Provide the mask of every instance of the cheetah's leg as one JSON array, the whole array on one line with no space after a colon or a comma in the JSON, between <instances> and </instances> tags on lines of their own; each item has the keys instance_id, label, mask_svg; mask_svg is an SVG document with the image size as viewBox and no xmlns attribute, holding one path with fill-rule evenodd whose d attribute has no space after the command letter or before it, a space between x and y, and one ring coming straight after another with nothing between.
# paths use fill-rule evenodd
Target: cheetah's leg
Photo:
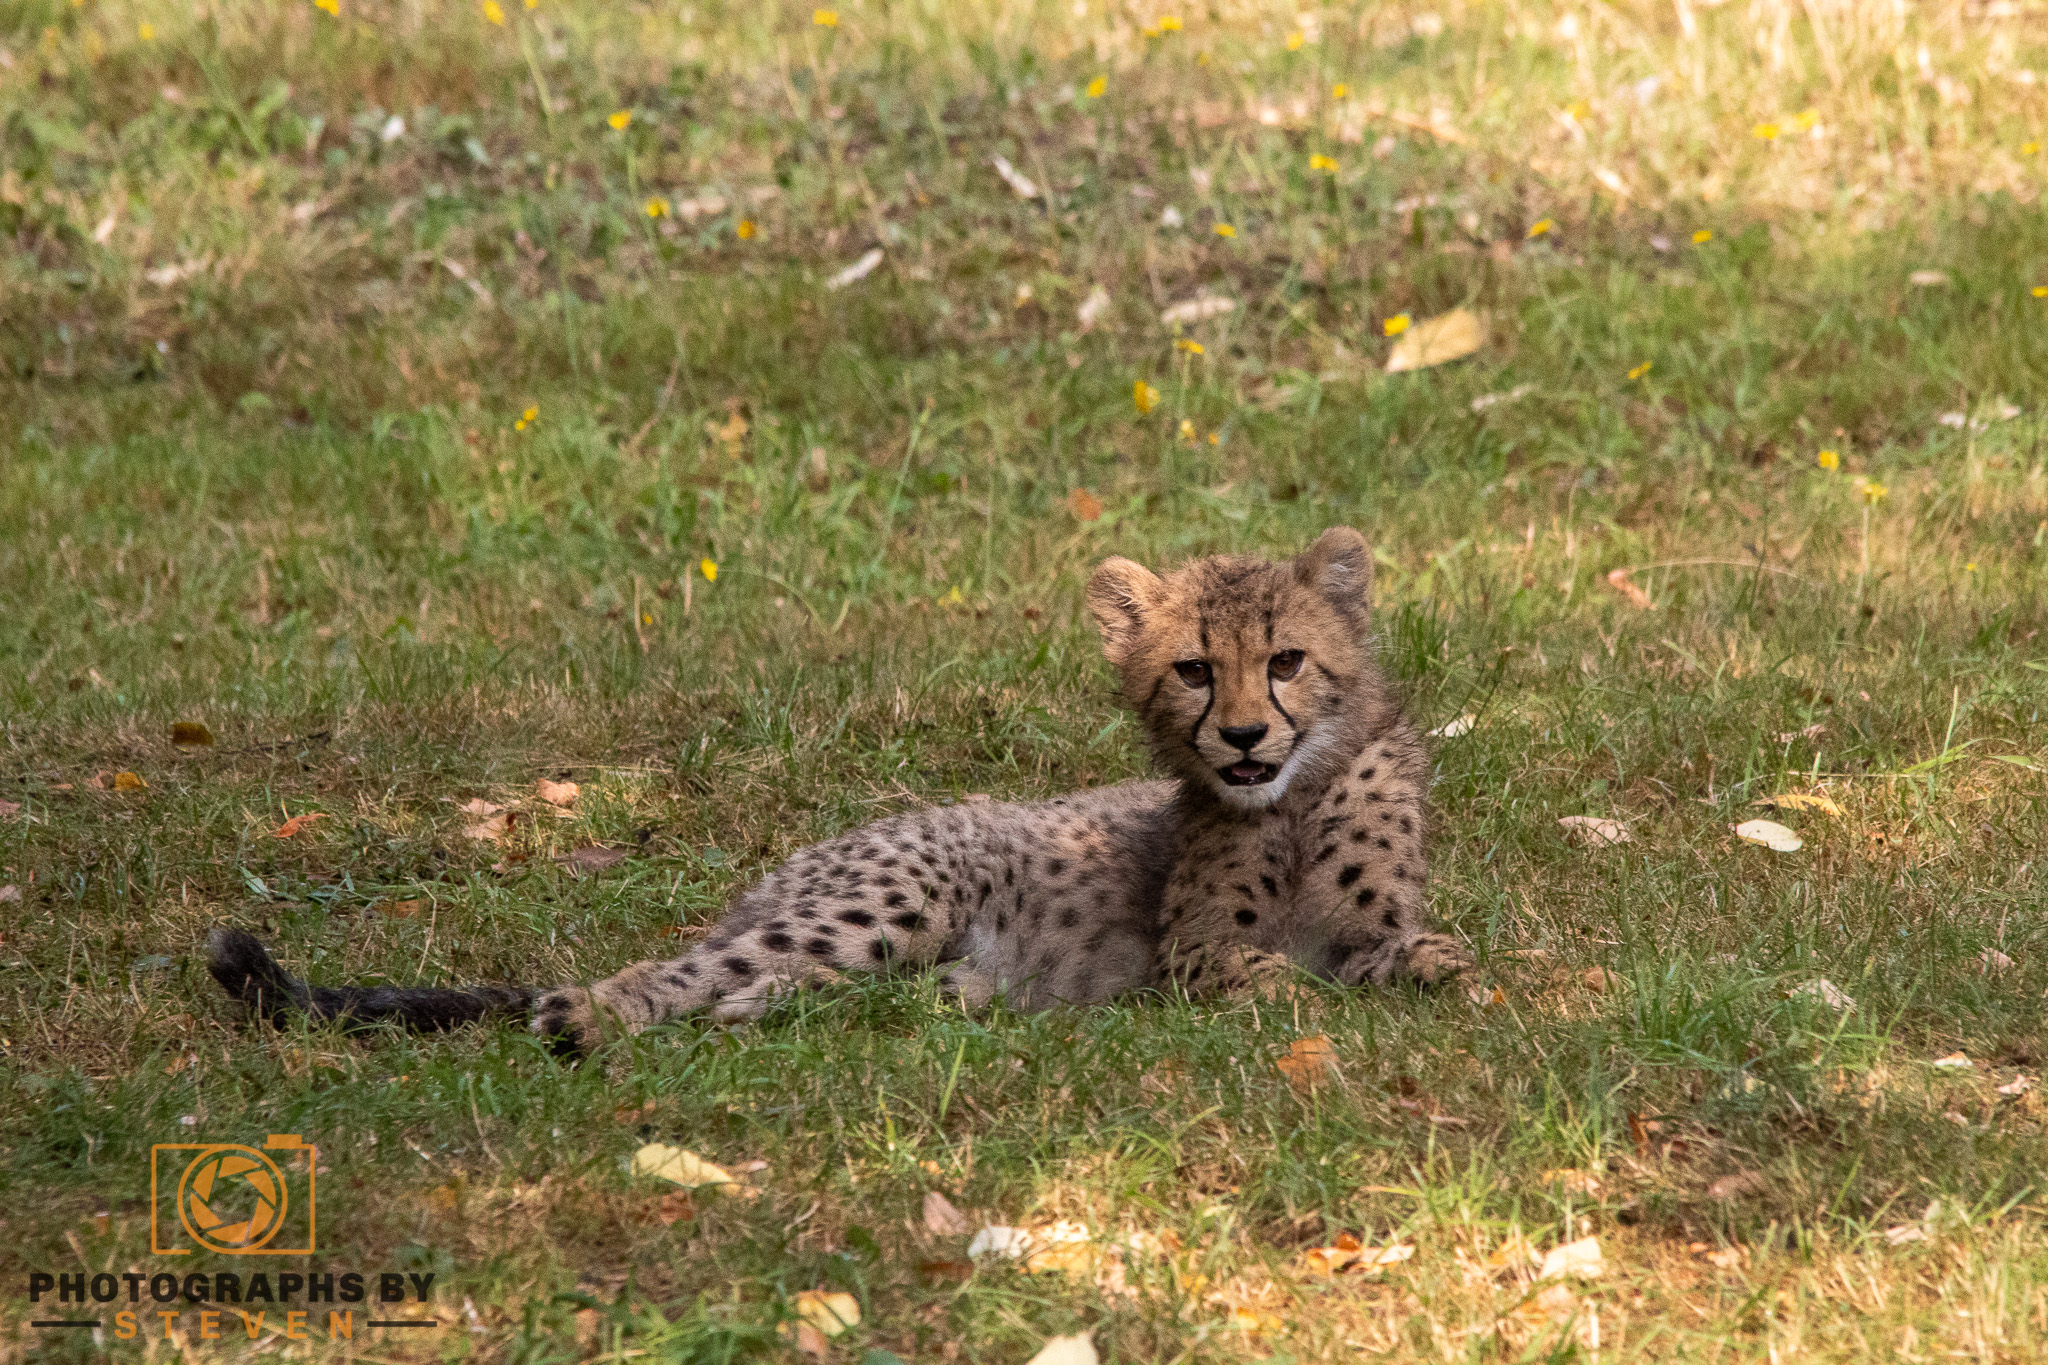
<instances>
[{"instance_id":1,"label":"cheetah's leg","mask_svg":"<svg viewBox=\"0 0 2048 1365\"><path fill-rule=\"evenodd\" d=\"M1340 960L1333 975L1343 985L1356 987L1368 984L1383 987L1403 982L1424 986L1438 985L1472 965L1473 957L1457 940L1437 932L1420 932L1404 938L1392 938L1360 947L1347 955L1339 948Z\"/></svg>"},{"instance_id":2,"label":"cheetah's leg","mask_svg":"<svg viewBox=\"0 0 2048 1365\"><path fill-rule=\"evenodd\" d=\"M1167 972L1191 998L1265 996L1288 999L1295 992L1295 966L1285 956L1240 943L1206 943L1174 953Z\"/></svg>"}]
</instances>

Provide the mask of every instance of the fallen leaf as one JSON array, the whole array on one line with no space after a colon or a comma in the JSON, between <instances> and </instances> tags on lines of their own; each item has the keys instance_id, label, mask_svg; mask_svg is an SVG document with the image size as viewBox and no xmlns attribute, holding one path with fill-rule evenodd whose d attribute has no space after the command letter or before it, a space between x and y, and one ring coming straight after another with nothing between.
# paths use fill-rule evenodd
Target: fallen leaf
<instances>
[{"instance_id":1,"label":"fallen leaf","mask_svg":"<svg viewBox=\"0 0 2048 1365\"><path fill-rule=\"evenodd\" d=\"M1574 1168L1546 1170L1541 1177L1543 1183L1561 1185L1567 1193L1597 1197L1602 1187L1600 1180L1590 1173Z\"/></svg>"},{"instance_id":2,"label":"fallen leaf","mask_svg":"<svg viewBox=\"0 0 2048 1365\"><path fill-rule=\"evenodd\" d=\"M1029 200L1039 196L1039 187L1031 180L1016 169L1003 155L992 155L990 163L1004 181L1019 198Z\"/></svg>"},{"instance_id":3,"label":"fallen leaf","mask_svg":"<svg viewBox=\"0 0 2048 1365\"><path fill-rule=\"evenodd\" d=\"M1078 307L1076 316L1082 334L1091 331L1107 314L1112 302L1109 292L1102 286L1096 284Z\"/></svg>"},{"instance_id":4,"label":"fallen leaf","mask_svg":"<svg viewBox=\"0 0 2048 1365\"><path fill-rule=\"evenodd\" d=\"M884 252L879 248L873 248L825 281L828 289L837 290L858 282L867 277L884 260Z\"/></svg>"},{"instance_id":5,"label":"fallen leaf","mask_svg":"<svg viewBox=\"0 0 2048 1365\"><path fill-rule=\"evenodd\" d=\"M1233 312L1237 305L1234 300L1224 296L1203 294L1168 306L1160 315L1161 324L1170 326L1196 323Z\"/></svg>"},{"instance_id":6,"label":"fallen leaf","mask_svg":"<svg viewBox=\"0 0 2048 1365\"><path fill-rule=\"evenodd\" d=\"M967 1250L968 1257L976 1259L987 1256L1009 1259L1022 1259L1030 1249L1032 1235L1023 1228L1000 1225L987 1225L974 1235Z\"/></svg>"},{"instance_id":7,"label":"fallen leaf","mask_svg":"<svg viewBox=\"0 0 2048 1365\"><path fill-rule=\"evenodd\" d=\"M1477 315L1464 308L1456 308L1444 314L1414 322L1398 336L1387 361L1386 372L1395 373L1431 367L1469 356L1481 348L1485 340L1484 326Z\"/></svg>"},{"instance_id":8,"label":"fallen leaf","mask_svg":"<svg viewBox=\"0 0 2048 1365\"><path fill-rule=\"evenodd\" d=\"M1818 979L1793 988L1787 998L1808 997L1818 998L1830 1008L1844 1011L1856 1008L1856 1001L1827 979Z\"/></svg>"},{"instance_id":9,"label":"fallen leaf","mask_svg":"<svg viewBox=\"0 0 2048 1365\"><path fill-rule=\"evenodd\" d=\"M810 1322L799 1320L778 1325L777 1332L785 1340L793 1344L799 1353L821 1360L830 1352L826 1336Z\"/></svg>"},{"instance_id":10,"label":"fallen leaf","mask_svg":"<svg viewBox=\"0 0 2048 1365\"><path fill-rule=\"evenodd\" d=\"M15 884L0 885L0 903L20 903L23 899L22 887Z\"/></svg>"},{"instance_id":11,"label":"fallen leaf","mask_svg":"<svg viewBox=\"0 0 2048 1365\"><path fill-rule=\"evenodd\" d=\"M1413 1244L1393 1244L1377 1248L1365 1247L1357 1237L1349 1233L1340 1235L1332 1246L1312 1248L1302 1253L1302 1267L1307 1273L1329 1275L1376 1270L1407 1261L1416 1253Z\"/></svg>"},{"instance_id":12,"label":"fallen leaf","mask_svg":"<svg viewBox=\"0 0 2048 1365\"><path fill-rule=\"evenodd\" d=\"M425 907L427 902L420 898L399 900L380 900L371 907L376 912L392 918L413 918L418 916Z\"/></svg>"},{"instance_id":13,"label":"fallen leaf","mask_svg":"<svg viewBox=\"0 0 2048 1365\"><path fill-rule=\"evenodd\" d=\"M1935 1068L1956 1070L1973 1069L1974 1063L1963 1053L1958 1051L1936 1059L1931 1063Z\"/></svg>"},{"instance_id":14,"label":"fallen leaf","mask_svg":"<svg viewBox=\"0 0 2048 1365\"><path fill-rule=\"evenodd\" d=\"M857 1299L846 1292L807 1290L796 1295L795 1308L800 1318L814 1327L827 1338L837 1336L861 1322L861 1313Z\"/></svg>"},{"instance_id":15,"label":"fallen leaf","mask_svg":"<svg viewBox=\"0 0 2048 1365\"><path fill-rule=\"evenodd\" d=\"M634 1175L647 1175L666 1180L684 1188L713 1187L729 1191L741 1188L730 1173L687 1150L659 1143L650 1143L639 1148L632 1157L631 1170Z\"/></svg>"},{"instance_id":16,"label":"fallen leaf","mask_svg":"<svg viewBox=\"0 0 2048 1365\"><path fill-rule=\"evenodd\" d=\"M558 782L543 778L536 783L536 793L544 802L557 807L568 807L576 800L580 792L580 785L574 782Z\"/></svg>"},{"instance_id":17,"label":"fallen leaf","mask_svg":"<svg viewBox=\"0 0 2048 1365\"><path fill-rule=\"evenodd\" d=\"M21 803L0 800L0 819L11 819L17 817L22 809Z\"/></svg>"},{"instance_id":18,"label":"fallen leaf","mask_svg":"<svg viewBox=\"0 0 2048 1365\"><path fill-rule=\"evenodd\" d=\"M1785 793L1765 798L1756 803L1771 808L1785 810L1817 810L1832 816L1841 816L1843 812L1839 806L1826 796L1818 793Z\"/></svg>"},{"instance_id":19,"label":"fallen leaf","mask_svg":"<svg viewBox=\"0 0 2048 1365\"><path fill-rule=\"evenodd\" d=\"M1729 1246L1706 1253L1705 1260L1721 1269L1736 1269L1744 1265L1747 1259L1746 1249L1739 1246Z\"/></svg>"},{"instance_id":20,"label":"fallen leaf","mask_svg":"<svg viewBox=\"0 0 2048 1365\"><path fill-rule=\"evenodd\" d=\"M1882 1235L1889 1246L1898 1246L1928 1240L1928 1234L1920 1224L1904 1224L1887 1229Z\"/></svg>"},{"instance_id":21,"label":"fallen leaf","mask_svg":"<svg viewBox=\"0 0 2048 1365\"><path fill-rule=\"evenodd\" d=\"M1099 1357L1088 1332L1050 1338L1026 1365L1099 1365Z\"/></svg>"},{"instance_id":22,"label":"fallen leaf","mask_svg":"<svg viewBox=\"0 0 2048 1365\"><path fill-rule=\"evenodd\" d=\"M628 854L625 850L599 845L591 845L578 848L567 854L555 856L554 861L578 873L604 871L627 860Z\"/></svg>"},{"instance_id":23,"label":"fallen leaf","mask_svg":"<svg viewBox=\"0 0 2048 1365\"><path fill-rule=\"evenodd\" d=\"M1950 278L1947 272L1937 269L1922 269L1911 272L1909 276L1909 284L1918 287L1936 287L1948 284Z\"/></svg>"},{"instance_id":24,"label":"fallen leaf","mask_svg":"<svg viewBox=\"0 0 2048 1365\"><path fill-rule=\"evenodd\" d=\"M1542 1279L1572 1276L1582 1278L1596 1278L1604 1273L1604 1262L1597 1237L1590 1236L1556 1247L1545 1254L1537 1276Z\"/></svg>"},{"instance_id":25,"label":"fallen leaf","mask_svg":"<svg viewBox=\"0 0 2048 1365\"><path fill-rule=\"evenodd\" d=\"M1631 581L1628 569L1618 568L1609 572L1606 576L1606 580L1610 587L1621 593L1634 607L1644 610L1656 610L1656 603L1643 590Z\"/></svg>"},{"instance_id":26,"label":"fallen leaf","mask_svg":"<svg viewBox=\"0 0 2048 1365\"><path fill-rule=\"evenodd\" d=\"M2022 1074L2016 1074L2014 1081L1996 1088L1996 1093L2011 1097L2023 1095L2035 1088L2035 1082Z\"/></svg>"},{"instance_id":27,"label":"fallen leaf","mask_svg":"<svg viewBox=\"0 0 2048 1365\"><path fill-rule=\"evenodd\" d=\"M1583 847L1599 847L1629 843L1632 839L1627 827L1621 822L1610 818L1576 815L1559 818L1558 822L1567 841Z\"/></svg>"},{"instance_id":28,"label":"fallen leaf","mask_svg":"<svg viewBox=\"0 0 2048 1365\"><path fill-rule=\"evenodd\" d=\"M1759 1172L1739 1171L1722 1177L1711 1184L1707 1192L1710 1197L1718 1199L1730 1199L1763 1192L1767 1187L1767 1181Z\"/></svg>"},{"instance_id":29,"label":"fallen leaf","mask_svg":"<svg viewBox=\"0 0 2048 1365\"><path fill-rule=\"evenodd\" d=\"M458 1202L458 1194L453 1186L445 1184L430 1189L425 1196L428 1206L438 1211L445 1212L454 1210Z\"/></svg>"},{"instance_id":30,"label":"fallen leaf","mask_svg":"<svg viewBox=\"0 0 2048 1365\"><path fill-rule=\"evenodd\" d=\"M1276 1065L1297 1092L1304 1094L1312 1092L1317 1085L1335 1079L1338 1074L1336 1051L1328 1036L1319 1035L1310 1038L1298 1039L1291 1043L1287 1055L1276 1060Z\"/></svg>"},{"instance_id":31,"label":"fallen leaf","mask_svg":"<svg viewBox=\"0 0 2048 1365\"><path fill-rule=\"evenodd\" d=\"M460 812L481 818L495 815L506 808L479 798L474 798L456 807Z\"/></svg>"},{"instance_id":32,"label":"fallen leaf","mask_svg":"<svg viewBox=\"0 0 2048 1365\"><path fill-rule=\"evenodd\" d=\"M115 773L112 785L115 791L147 789L148 784L142 777L132 771L123 770Z\"/></svg>"},{"instance_id":33,"label":"fallen leaf","mask_svg":"<svg viewBox=\"0 0 2048 1365\"><path fill-rule=\"evenodd\" d=\"M1515 401L1535 391L1536 386L1532 383L1524 383L1504 392L1482 394L1471 400L1470 409L1475 413L1480 413L1498 405Z\"/></svg>"},{"instance_id":34,"label":"fallen leaf","mask_svg":"<svg viewBox=\"0 0 2048 1365\"><path fill-rule=\"evenodd\" d=\"M1815 723L1795 732L1781 732L1776 735L1776 741L1781 744L1789 744L1802 739L1809 741L1817 739L1826 732L1827 726L1822 723Z\"/></svg>"},{"instance_id":35,"label":"fallen leaf","mask_svg":"<svg viewBox=\"0 0 2048 1365\"><path fill-rule=\"evenodd\" d=\"M941 1236L966 1235L972 1227L967 1219L941 1192L934 1190L926 1193L923 1200L922 1215L925 1226L933 1234Z\"/></svg>"},{"instance_id":36,"label":"fallen leaf","mask_svg":"<svg viewBox=\"0 0 2048 1365\"><path fill-rule=\"evenodd\" d=\"M176 747L198 747L209 746L214 743L214 738L206 725L196 722L175 722L171 728L171 742Z\"/></svg>"},{"instance_id":37,"label":"fallen leaf","mask_svg":"<svg viewBox=\"0 0 2048 1365\"><path fill-rule=\"evenodd\" d=\"M1275 1332L1281 1330L1285 1324L1275 1314L1247 1306L1231 1307L1226 1325L1238 1330L1248 1332Z\"/></svg>"},{"instance_id":38,"label":"fallen leaf","mask_svg":"<svg viewBox=\"0 0 2048 1365\"><path fill-rule=\"evenodd\" d=\"M515 814L508 812L502 812L482 821L464 828L463 833L469 839L480 841L498 841L504 838L514 824Z\"/></svg>"},{"instance_id":39,"label":"fallen leaf","mask_svg":"<svg viewBox=\"0 0 2048 1365\"><path fill-rule=\"evenodd\" d=\"M614 1113L615 1122L625 1125L637 1125L644 1121L656 1111L657 1105L656 1101L650 1099L637 1106L631 1104L616 1107Z\"/></svg>"},{"instance_id":40,"label":"fallen leaf","mask_svg":"<svg viewBox=\"0 0 2048 1365\"><path fill-rule=\"evenodd\" d=\"M1067 497L1067 504L1070 511L1076 519L1085 522L1094 522L1102 516L1105 507L1097 496L1086 488L1074 488Z\"/></svg>"},{"instance_id":41,"label":"fallen leaf","mask_svg":"<svg viewBox=\"0 0 2048 1365\"><path fill-rule=\"evenodd\" d=\"M1619 989L1623 984L1623 979L1617 974L1603 967L1595 966L1581 973L1580 980L1585 987L1597 993L1607 993Z\"/></svg>"},{"instance_id":42,"label":"fallen leaf","mask_svg":"<svg viewBox=\"0 0 2048 1365\"><path fill-rule=\"evenodd\" d=\"M319 820L327 818L327 812L308 812L289 818L278 827L274 833L278 839L287 839L294 837Z\"/></svg>"},{"instance_id":43,"label":"fallen leaf","mask_svg":"<svg viewBox=\"0 0 2048 1365\"><path fill-rule=\"evenodd\" d=\"M173 1057L163 1068L164 1074L171 1075L177 1074L193 1066L198 1060L196 1054L187 1053Z\"/></svg>"},{"instance_id":44,"label":"fallen leaf","mask_svg":"<svg viewBox=\"0 0 2048 1365\"><path fill-rule=\"evenodd\" d=\"M1732 828L1740 839L1781 852L1796 852L1804 846L1800 836L1788 828L1775 822L1760 819L1742 822Z\"/></svg>"},{"instance_id":45,"label":"fallen leaf","mask_svg":"<svg viewBox=\"0 0 2048 1365\"><path fill-rule=\"evenodd\" d=\"M1985 975L1997 975L2015 966L2014 959L1998 949L1986 947L1980 955L1981 972Z\"/></svg>"},{"instance_id":46,"label":"fallen leaf","mask_svg":"<svg viewBox=\"0 0 2048 1365\"><path fill-rule=\"evenodd\" d=\"M1467 988L1467 994L1474 1004L1483 1008L1488 1006L1503 1005L1507 1004L1507 998L1503 989L1499 987L1488 987L1481 985L1473 985Z\"/></svg>"},{"instance_id":47,"label":"fallen leaf","mask_svg":"<svg viewBox=\"0 0 2048 1365\"><path fill-rule=\"evenodd\" d=\"M971 1261L954 1258L923 1261L917 1263L915 1269L918 1279L928 1288L951 1282L964 1282L972 1277L974 1269Z\"/></svg>"},{"instance_id":48,"label":"fallen leaf","mask_svg":"<svg viewBox=\"0 0 2048 1365\"><path fill-rule=\"evenodd\" d=\"M1444 738L1456 738L1470 732L1476 723L1476 717L1470 713L1465 713L1428 732L1429 737Z\"/></svg>"}]
</instances>

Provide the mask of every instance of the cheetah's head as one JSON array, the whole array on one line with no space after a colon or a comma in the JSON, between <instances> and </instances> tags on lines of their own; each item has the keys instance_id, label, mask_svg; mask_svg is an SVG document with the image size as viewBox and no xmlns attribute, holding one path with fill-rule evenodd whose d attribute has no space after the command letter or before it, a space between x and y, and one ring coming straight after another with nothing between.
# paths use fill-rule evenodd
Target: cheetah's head
<instances>
[{"instance_id":1,"label":"cheetah's head","mask_svg":"<svg viewBox=\"0 0 2048 1365\"><path fill-rule=\"evenodd\" d=\"M1233 805L1250 810L1272 805L1295 781L1339 767L1351 754L1347 743L1374 721L1387 693L1374 664L1367 627L1372 558L1364 537L1350 528L1333 528L1292 561L1272 562L1233 555L1199 559L1161 577L1127 559L1112 558L1095 570L1087 601L1101 632L1106 655L1121 677L1124 697L1138 712L1161 764Z\"/></svg>"}]
</instances>

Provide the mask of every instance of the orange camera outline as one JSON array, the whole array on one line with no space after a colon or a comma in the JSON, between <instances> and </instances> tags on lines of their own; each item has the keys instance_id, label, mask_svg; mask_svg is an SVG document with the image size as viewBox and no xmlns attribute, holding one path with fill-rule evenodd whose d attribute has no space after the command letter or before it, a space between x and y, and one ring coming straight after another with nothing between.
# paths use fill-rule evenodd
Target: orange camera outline
<instances>
[{"instance_id":1,"label":"orange camera outline","mask_svg":"<svg viewBox=\"0 0 2048 1365\"><path fill-rule=\"evenodd\" d=\"M223 1255L250 1256L304 1256L314 1254L317 1246L317 1189L318 1147L296 1134L272 1134L267 1135L260 1150L245 1143L225 1142L175 1143L152 1144L150 1151L150 1229L152 1254L165 1256L188 1255L201 1248ZM197 1246L165 1247L159 1234L161 1206L159 1187L159 1154L166 1152L189 1152L177 1182L177 1191L182 1192L185 1173L208 1153L237 1150L250 1152L268 1161L265 1152L307 1152L307 1233L305 1246L284 1248L268 1246L235 1249L212 1245L187 1223L181 1201L176 1213L180 1228Z\"/></svg>"}]
</instances>

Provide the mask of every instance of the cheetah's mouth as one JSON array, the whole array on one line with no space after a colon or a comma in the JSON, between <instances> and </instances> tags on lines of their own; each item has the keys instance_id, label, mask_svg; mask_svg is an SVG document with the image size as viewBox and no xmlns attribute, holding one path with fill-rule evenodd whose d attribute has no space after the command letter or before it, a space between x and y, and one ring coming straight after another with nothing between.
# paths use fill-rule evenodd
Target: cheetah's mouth
<instances>
[{"instance_id":1,"label":"cheetah's mouth","mask_svg":"<svg viewBox=\"0 0 2048 1365\"><path fill-rule=\"evenodd\" d=\"M1261 785L1273 781L1279 771L1279 765L1248 760L1220 768L1219 775L1225 784L1231 786L1246 786Z\"/></svg>"}]
</instances>

